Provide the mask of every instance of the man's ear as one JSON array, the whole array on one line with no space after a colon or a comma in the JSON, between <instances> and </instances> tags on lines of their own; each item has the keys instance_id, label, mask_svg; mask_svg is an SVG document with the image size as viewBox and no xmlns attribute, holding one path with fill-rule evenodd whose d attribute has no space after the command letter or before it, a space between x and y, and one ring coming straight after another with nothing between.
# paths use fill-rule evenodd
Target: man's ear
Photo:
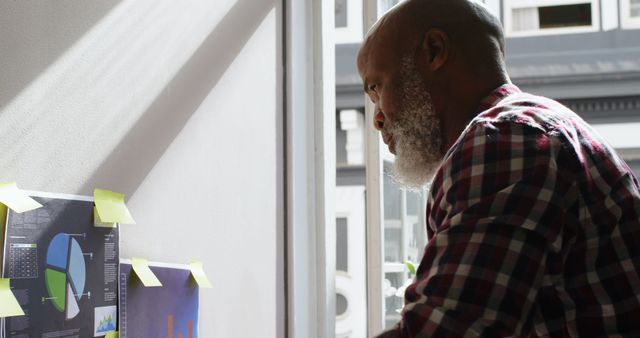
<instances>
[{"instance_id":1,"label":"man's ear","mask_svg":"<svg viewBox=\"0 0 640 338\"><path fill-rule=\"evenodd\" d=\"M447 62L450 51L450 41L446 33L440 29L432 28L426 32L421 43L421 60L432 72L439 69Z\"/></svg>"}]
</instances>

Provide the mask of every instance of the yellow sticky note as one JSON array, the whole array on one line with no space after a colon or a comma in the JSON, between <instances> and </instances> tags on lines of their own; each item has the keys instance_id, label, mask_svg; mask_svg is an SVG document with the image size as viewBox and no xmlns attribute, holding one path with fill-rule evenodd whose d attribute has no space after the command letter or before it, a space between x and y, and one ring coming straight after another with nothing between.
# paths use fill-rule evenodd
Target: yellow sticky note
<instances>
[{"instance_id":1,"label":"yellow sticky note","mask_svg":"<svg viewBox=\"0 0 640 338\"><path fill-rule=\"evenodd\" d=\"M3 260L3 246L5 242L5 231L7 219L7 208L4 204L0 203L0 271L2 271L4 258Z\"/></svg>"},{"instance_id":2,"label":"yellow sticky note","mask_svg":"<svg viewBox=\"0 0 640 338\"><path fill-rule=\"evenodd\" d=\"M24 192L17 187L16 183L8 183L4 184L0 184L0 202L4 204L11 209L17 213L21 213L32 210L42 207L42 205L30 197Z\"/></svg>"},{"instance_id":3,"label":"yellow sticky note","mask_svg":"<svg viewBox=\"0 0 640 338\"><path fill-rule=\"evenodd\" d=\"M192 275L196 281L199 286L203 288L212 288L212 285L207 277L205 272L204 271L202 262L198 261L191 261L190 266L190 270Z\"/></svg>"},{"instance_id":4,"label":"yellow sticky note","mask_svg":"<svg viewBox=\"0 0 640 338\"><path fill-rule=\"evenodd\" d=\"M145 287L158 287L163 285L161 283L149 267L147 260L140 258L132 258L132 265L133 269L138 277L142 282Z\"/></svg>"},{"instance_id":5,"label":"yellow sticky note","mask_svg":"<svg viewBox=\"0 0 640 338\"><path fill-rule=\"evenodd\" d=\"M115 228L117 227L117 223L113 223L103 222L100 217L96 207L94 205L94 226L98 227Z\"/></svg>"},{"instance_id":6,"label":"yellow sticky note","mask_svg":"<svg viewBox=\"0 0 640 338\"><path fill-rule=\"evenodd\" d=\"M19 304L10 288L10 279L0 278L0 317L23 316L24 312Z\"/></svg>"},{"instance_id":7,"label":"yellow sticky note","mask_svg":"<svg viewBox=\"0 0 640 338\"><path fill-rule=\"evenodd\" d=\"M102 189L94 189L94 200L96 205L100 220L105 223L136 224L130 213L124 201L124 194L114 192Z\"/></svg>"},{"instance_id":8,"label":"yellow sticky note","mask_svg":"<svg viewBox=\"0 0 640 338\"><path fill-rule=\"evenodd\" d=\"M118 331L114 331L106 333L105 338L119 338L119 334Z\"/></svg>"},{"instance_id":9,"label":"yellow sticky note","mask_svg":"<svg viewBox=\"0 0 640 338\"><path fill-rule=\"evenodd\" d=\"M4 226L6 222L7 210L7 206L1 203L0 204L0 231L3 232L4 232ZM0 242L3 243L5 242Z\"/></svg>"}]
</instances>

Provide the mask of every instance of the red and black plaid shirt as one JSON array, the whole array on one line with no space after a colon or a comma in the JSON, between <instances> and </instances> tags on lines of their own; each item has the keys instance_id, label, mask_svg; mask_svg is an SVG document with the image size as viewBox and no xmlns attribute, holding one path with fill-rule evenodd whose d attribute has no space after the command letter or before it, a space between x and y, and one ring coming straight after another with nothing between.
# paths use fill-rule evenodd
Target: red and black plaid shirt
<instances>
[{"instance_id":1,"label":"red and black plaid shirt","mask_svg":"<svg viewBox=\"0 0 640 338\"><path fill-rule=\"evenodd\" d=\"M380 337L528 337L592 337L611 336L640 337L640 184L628 166L596 132L572 111L552 100L523 93L515 85L504 85L495 90L481 105L477 115L446 155L433 181L427 206L427 225L429 240L414 283L407 289L401 323Z\"/></svg>"}]
</instances>

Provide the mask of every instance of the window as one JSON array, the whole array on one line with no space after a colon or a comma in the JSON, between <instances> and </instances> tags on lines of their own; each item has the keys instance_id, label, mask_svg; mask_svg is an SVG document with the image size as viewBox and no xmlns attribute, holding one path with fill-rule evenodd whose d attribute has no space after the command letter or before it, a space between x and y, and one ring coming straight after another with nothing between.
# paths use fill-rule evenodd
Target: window
<instances>
[{"instance_id":1,"label":"window","mask_svg":"<svg viewBox=\"0 0 640 338\"><path fill-rule=\"evenodd\" d=\"M481 0L480 3L482 3L488 11L501 21L502 21L501 12L501 0Z\"/></svg>"},{"instance_id":2,"label":"window","mask_svg":"<svg viewBox=\"0 0 640 338\"><path fill-rule=\"evenodd\" d=\"M384 279L383 283L384 305L384 325L388 328L396 324L400 319L399 312L402 308L404 303L404 290L413 278L405 262L410 262L417 267L422 257L427 237L424 216L426 212L426 194L422 192L414 192L399 188L385 171L383 178L384 206ZM385 160L385 169L389 167L392 163Z\"/></svg>"},{"instance_id":3,"label":"window","mask_svg":"<svg viewBox=\"0 0 640 338\"><path fill-rule=\"evenodd\" d=\"M363 37L363 31L362 10L363 0L335 0L335 41L337 44L356 43L361 42Z\"/></svg>"},{"instance_id":4,"label":"window","mask_svg":"<svg viewBox=\"0 0 640 338\"><path fill-rule=\"evenodd\" d=\"M387 11L401 1L402 0L379 0L379 6L380 6L379 10L383 13Z\"/></svg>"},{"instance_id":5,"label":"window","mask_svg":"<svg viewBox=\"0 0 640 338\"><path fill-rule=\"evenodd\" d=\"M599 5L598 0L541 0L537 1L523 0L514 0L512 1L505 1L505 31L507 35L512 37L531 36L553 34L562 34L592 32L600 30L599 19Z\"/></svg>"},{"instance_id":6,"label":"window","mask_svg":"<svg viewBox=\"0 0 640 338\"><path fill-rule=\"evenodd\" d=\"M566 27L592 26L591 8L591 4L575 4L573 5L550 6L542 7L538 7L537 9L539 21L539 28L542 29Z\"/></svg>"},{"instance_id":7,"label":"window","mask_svg":"<svg viewBox=\"0 0 640 338\"><path fill-rule=\"evenodd\" d=\"M622 27L626 29L640 29L640 0L621 0L621 15Z\"/></svg>"}]
</instances>

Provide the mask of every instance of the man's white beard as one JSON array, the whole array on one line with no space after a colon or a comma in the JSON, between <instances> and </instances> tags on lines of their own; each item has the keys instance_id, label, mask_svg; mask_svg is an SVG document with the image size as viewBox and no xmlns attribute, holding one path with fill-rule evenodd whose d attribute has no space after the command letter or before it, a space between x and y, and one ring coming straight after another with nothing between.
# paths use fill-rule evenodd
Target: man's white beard
<instances>
[{"instance_id":1,"label":"man's white beard","mask_svg":"<svg viewBox=\"0 0 640 338\"><path fill-rule=\"evenodd\" d=\"M415 65L414 58L406 55L402 60L401 78L402 82L402 99L401 108L398 112L398 118L385 127L385 131L391 135L394 141L396 156L392 174L397 183L406 188L413 189L420 189L425 187L432 178L442 159L442 137L440 120L435 113L431 97L424 87Z\"/></svg>"}]
</instances>

